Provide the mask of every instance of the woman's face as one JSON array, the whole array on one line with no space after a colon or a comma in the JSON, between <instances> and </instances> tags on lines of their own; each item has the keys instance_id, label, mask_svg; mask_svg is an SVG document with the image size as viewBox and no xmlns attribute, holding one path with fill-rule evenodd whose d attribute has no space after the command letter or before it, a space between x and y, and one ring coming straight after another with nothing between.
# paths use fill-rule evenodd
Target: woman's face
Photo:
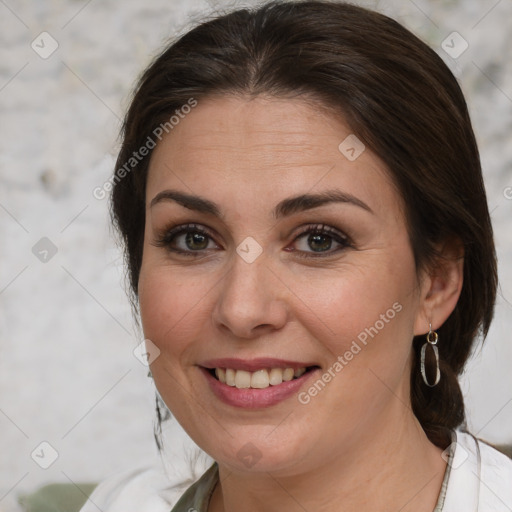
<instances>
[{"instance_id":1,"label":"woman's face","mask_svg":"<svg viewBox=\"0 0 512 512\"><path fill-rule=\"evenodd\" d=\"M162 139L152 155L147 184L147 203L143 258L139 284L139 297L144 335L161 351L150 366L157 388L171 411L196 443L222 465L241 471L270 471L283 475L321 465L349 453L352 447L410 417L409 383L412 336L426 331L421 299L422 293L402 211L403 203L382 162L368 148L362 152L343 121L301 100L223 97L202 101ZM226 384L212 375L216 366Z\"/></svg>"}]
</instances>

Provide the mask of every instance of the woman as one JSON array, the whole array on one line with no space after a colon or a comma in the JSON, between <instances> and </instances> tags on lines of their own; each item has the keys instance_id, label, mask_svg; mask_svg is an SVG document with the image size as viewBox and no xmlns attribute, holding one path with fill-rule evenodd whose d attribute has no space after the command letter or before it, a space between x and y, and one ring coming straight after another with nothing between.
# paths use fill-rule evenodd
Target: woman
<instances>
[{"instance_id":1,"label":"woman","mask_svg":"<svg viewBox=\"0 0 512 512\"><path fill-rule=\"evenodd\" d=\"M162 400L193 440L216 461L177 503L165 497L175 482L155 470L102 484L90 499L101 510L243 511L275 510L342 511L393 510L424 512L512 510L512 461L464 431L464 401L457 381L479 333L486 334L492 319L497 280L493 237L476 144L465 101L456 80L437 54L394 20L359 7L341 3L308 1L297 3L271 3L252 10L240 10L203 23L169 46L142 75L125 120L122 147L113 179L112 214L124 242L134 302L140 313L152 375Z\"/></svg>"}]
</instances>

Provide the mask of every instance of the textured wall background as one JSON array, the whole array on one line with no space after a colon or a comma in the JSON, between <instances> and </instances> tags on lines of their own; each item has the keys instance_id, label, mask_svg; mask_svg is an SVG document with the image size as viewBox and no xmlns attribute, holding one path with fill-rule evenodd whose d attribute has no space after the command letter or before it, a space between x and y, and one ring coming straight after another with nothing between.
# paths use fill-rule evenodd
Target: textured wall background
<instances>
[{"instance_id":1,"label":"textured wall background","mask_svg":"<svg viewBox=\"0 0 512 512\"><path fill-rule=\"evenodd\" d=\"M106 200L96 200L91 191L106 181L113 169L120 120L135 78L168 37L185 30L206 13L235 3L167 0L80 1L0 0L0 297L0 510L16 511L16 495L49 482L96 481L117 470L153 460L156 455L152 434L154 390L146 369L131 353L142 337L133 329L129 306L122 288L122 261L109 232ZM399 0L384 2L360 2L396 18L437 49L458 76L467 97L480 146L500 262L501 291L493 327L483 349L474 356L463 378L470 426L479 436L495 442L512 442L512 313L512 59L512 2L508 0ZM178 451L184 438L178 431L175 446ZM48 469L41 468L57 457ZM463 37L449 36L455 30Z\"/></svg>"}]
</instances>

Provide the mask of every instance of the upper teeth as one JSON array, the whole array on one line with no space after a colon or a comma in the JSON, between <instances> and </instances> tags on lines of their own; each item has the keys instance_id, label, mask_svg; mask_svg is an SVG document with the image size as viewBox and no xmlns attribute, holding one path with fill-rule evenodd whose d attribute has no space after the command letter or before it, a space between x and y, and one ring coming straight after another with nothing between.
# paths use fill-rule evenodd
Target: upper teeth
<instances>
[{"instance_id":1,"label":"upper teeth","mask_svg":"<svg viewBox=\"0 0 512 512\"><path fill-rule=\"evenodd\" d=\"M260 389L269 387L269 385L278 385L285 381L290 381L295 377L299 377L306 372L306 367L295 369L291 368L282 369L282 368L263 369L253 372L238 370L227 368L216 368L215 373L220 382L240 389L245 388L256 388Z\"/></svg>"}]
</instances>

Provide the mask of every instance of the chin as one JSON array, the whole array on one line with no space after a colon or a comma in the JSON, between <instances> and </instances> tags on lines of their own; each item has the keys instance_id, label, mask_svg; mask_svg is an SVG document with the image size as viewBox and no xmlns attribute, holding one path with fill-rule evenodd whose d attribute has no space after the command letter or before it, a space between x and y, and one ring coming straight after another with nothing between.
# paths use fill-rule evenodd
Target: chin
<instances>
[{"instance_id":1,"label":"chin","mask_svg":"<svg viewBox=\"0 0 512 512\"><path fill-rule=\"evenodd\" d=\"M275 442L269 444L269 438L265 439L268 433L258 436L234 436L230 443L226 442L223 446L222 451L218 450L219 445L215 446L209 453L220 465L229 468L229 470L238 472L263 473L272 473L279 472L285 474L289 473L293 475L295 467L299 467L300 463L305 457L301 450L297 449L296 444L304 445L301 443L291 443L289 437L286 441L277 439L277 447Z\"/></svg>"}]
</instances>

